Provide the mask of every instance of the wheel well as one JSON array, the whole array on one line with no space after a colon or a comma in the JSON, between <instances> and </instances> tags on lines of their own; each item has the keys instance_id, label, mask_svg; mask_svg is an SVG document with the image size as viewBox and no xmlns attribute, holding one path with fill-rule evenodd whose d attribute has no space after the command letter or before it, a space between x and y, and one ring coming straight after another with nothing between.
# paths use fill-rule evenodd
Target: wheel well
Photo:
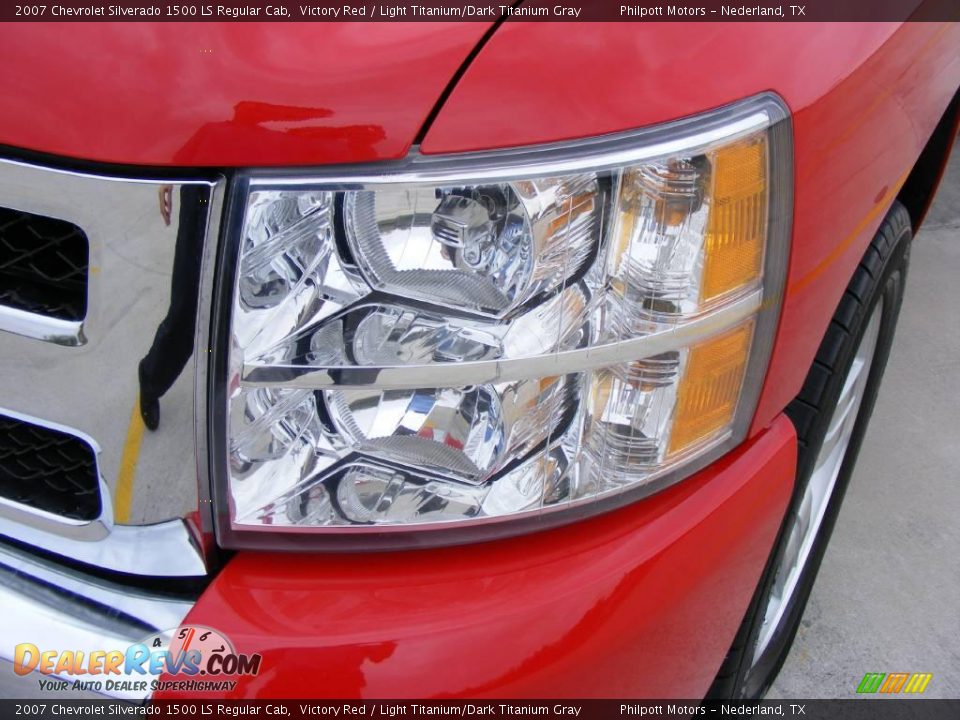
<instances>
[{"instance_id":1,"label":"wheel well","mask_svg":"<svg viewBox=\"0 0 960 720\"><path fill-rule=\"evenodd\" d=\"M912 169L899 193L897 199L908 209L914 233L918 230L933 199L960 127L960 90L954 96Z\"/></svg>"}]
</instances>

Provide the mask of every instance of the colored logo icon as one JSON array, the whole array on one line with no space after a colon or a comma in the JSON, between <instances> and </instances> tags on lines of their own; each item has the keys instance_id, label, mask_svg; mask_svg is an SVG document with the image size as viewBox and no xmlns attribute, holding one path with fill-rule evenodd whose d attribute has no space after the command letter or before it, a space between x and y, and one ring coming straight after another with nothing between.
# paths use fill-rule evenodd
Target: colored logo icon
<instances>
[{"instance_id":1,"label":"colored logo icon","mask_svg":"<svg viewBox=\"0 0 960 720\"><path fill-rule=\"evenodd\" d=\"M904 673L866 673L855 691L860 694L879 693L894 694L899 693L918 694L924 692L934 676L930 673Z\"/></svg>"}]
</instances>

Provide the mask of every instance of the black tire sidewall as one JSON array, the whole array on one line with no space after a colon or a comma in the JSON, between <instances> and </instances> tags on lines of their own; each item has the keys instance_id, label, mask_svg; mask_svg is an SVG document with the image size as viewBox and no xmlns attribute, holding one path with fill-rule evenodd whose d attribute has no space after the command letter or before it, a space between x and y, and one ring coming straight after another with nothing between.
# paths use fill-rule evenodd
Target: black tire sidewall
<instances>
[{"instance_id":1,"label":"black tire sidewall","mask_svg":"<svg viewBox=\"0 0 960 720\"><path fill-rule=\"evenodd\" d=\"M795 636L841 507L875 404L892 343L902 301L911 244L911 228L905 208L897 203L888 214L868 252L879 250L884 257L881 274L873 283L850 324L849 332L841 347L832 374L821 395L823 409L802 437L798 432L797 483L787 512L748 616L750 625L734 687L734 695L745 698L760 698L766 693L786 659ZM763 655L753 663L754 648L764 619L769 597L785 546L792 519L797 512L842 389L874 308L882 302L884 306L874 355L864 394L848 447L824 515L806 562L780 622ZM884 232L893 235L892 248L883 248ZM823 343L830 341L829 332L838 332L838 328L831 328ZM845 296L844 302L853 302Z\"/></svg>"}]
</instances>

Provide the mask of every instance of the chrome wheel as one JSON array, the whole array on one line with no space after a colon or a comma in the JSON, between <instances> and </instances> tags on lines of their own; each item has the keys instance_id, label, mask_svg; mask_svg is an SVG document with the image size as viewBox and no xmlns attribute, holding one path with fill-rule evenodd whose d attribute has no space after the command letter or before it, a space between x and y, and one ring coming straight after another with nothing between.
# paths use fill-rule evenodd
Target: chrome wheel
<instances>
[{"instance_id":1,"label":"chrome wheel","mask_svg":"<svg viewBox=\"0 0 960 720\"><path fill-rule=\"evenodd\" d=\"M786 543L775 574L762 624L758 633L753 655L753 663L757 662L769 645L787 609L809 557L842 466L857 420L877 346L884 304L880 301L872 312L850 368L845 379L820 449L815 460L813 470L798 507L786 532Z\"/></svg>"}]
</instances>

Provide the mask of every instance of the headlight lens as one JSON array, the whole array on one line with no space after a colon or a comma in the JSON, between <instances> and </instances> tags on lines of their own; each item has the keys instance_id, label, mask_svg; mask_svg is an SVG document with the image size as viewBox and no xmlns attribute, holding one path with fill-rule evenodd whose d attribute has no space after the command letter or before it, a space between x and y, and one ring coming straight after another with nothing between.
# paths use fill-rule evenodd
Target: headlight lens
<instances>
[{"instance_id":1,"label":"headlight lens","mask_svg":"<svg viewBox=\"0 0 960 720\"><path fill-rule=\"evenodd\" d=\"M396 530L490 528L498 534L521 531L526 521L562 522L565 509L603 509L674 482L744 438L769 354L783 280L789 228L791 153L787 115L779 99L764 95L704 116L653 129L571 145L441 159L417 158L392 168L299 178L250 175L237 184L235 227L241 242L224 255L222 311L230 317L228 337L220 344L212 396L223 412L212 440L224 459L216 469L221 539L234 546L277 537L371 536L377 548L403 537Z\"/></svg>"},{"instance_id":2,"label":"headlight lens","mask_svg":"<svg viewBox=\"0 0 960 720\"><path fill-rule=\"evenodd\" d=\"M595 245L601 216L597 177L584 175L493 184L444 187L424 185L403 185L345 193L343 223L353 254L372 287L400 297L413 298L455 309L500 316L523 302L554 290L581 267Z\"/></svg>"}]
</instances>

